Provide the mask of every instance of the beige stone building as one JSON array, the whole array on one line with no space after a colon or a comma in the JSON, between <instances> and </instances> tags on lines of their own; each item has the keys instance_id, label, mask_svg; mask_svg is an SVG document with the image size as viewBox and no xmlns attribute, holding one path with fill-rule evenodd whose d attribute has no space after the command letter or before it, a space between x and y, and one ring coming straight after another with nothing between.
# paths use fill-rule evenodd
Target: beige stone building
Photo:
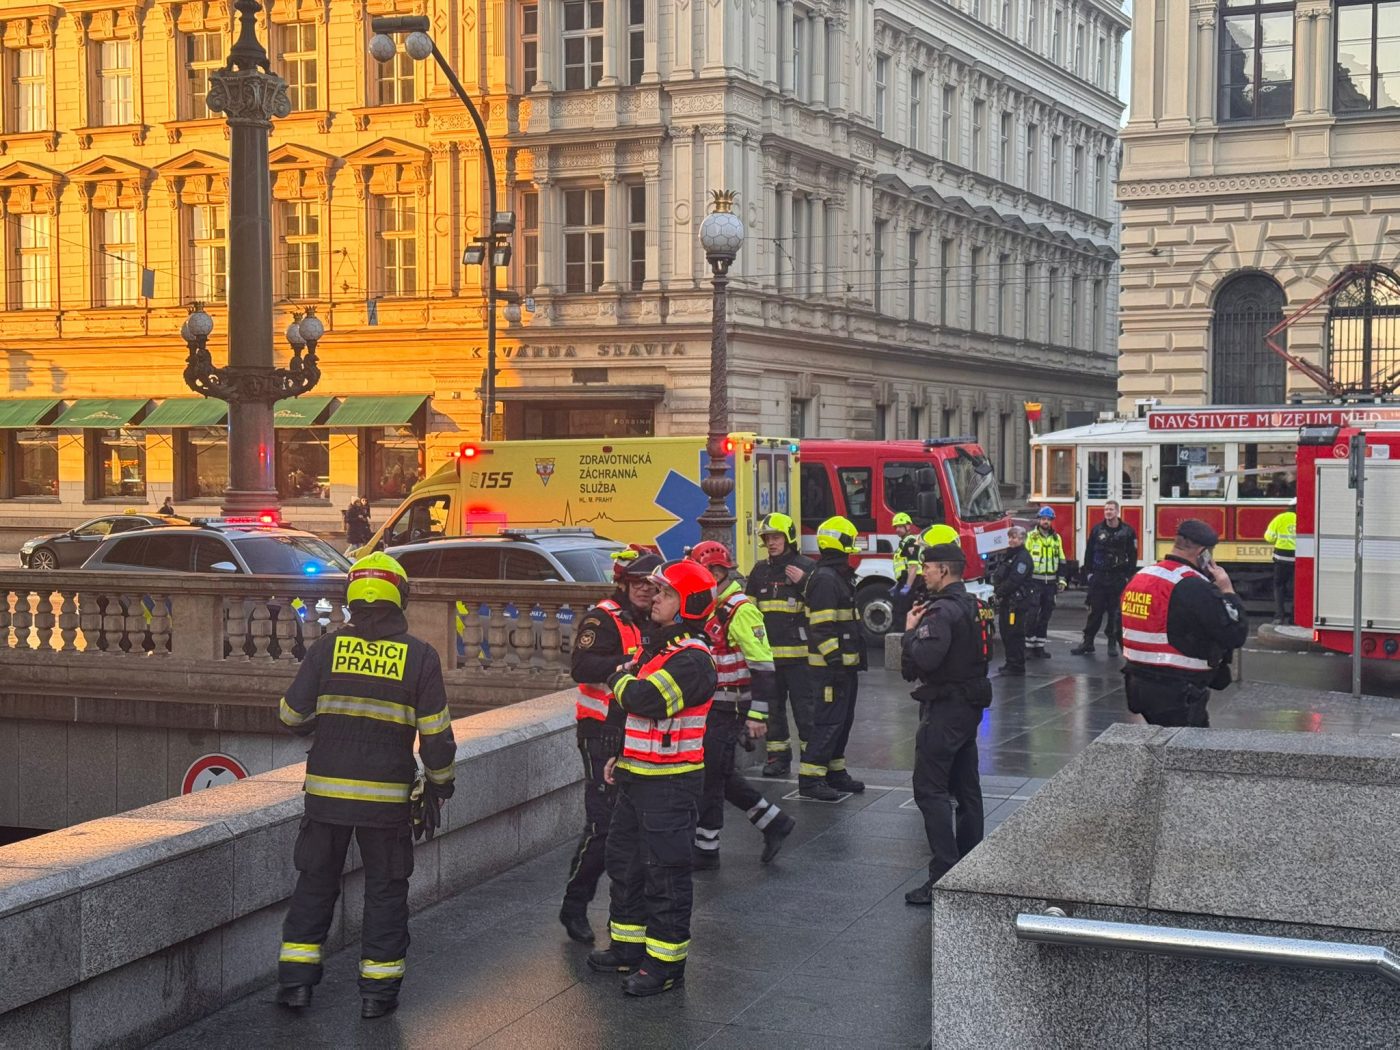
<instances>
[{"instance_id":1,"label":"beige stone building","mask_svg":"<svg viewBox=\"0 0 1400 1050\"><path fill-rule=\"evenodd\" d=\"M1119 405L1129 411L1137 398L1156 397L1169 404L1279 403L1287 397L1318 395L1318 387L1264 346L1264 333L1314 300L1350 265L1376 264L1306 312L1286 333L1287 349L1354 385L1374 387L1400 363L1400 289L1393 276L1400 267L1400 12L1394 3L1300 0L1295 3L1202 3L1197 0L1138 0L1133 15L1132 91L1119 186L1123 228Z\"/></svg>"}]
</instances>

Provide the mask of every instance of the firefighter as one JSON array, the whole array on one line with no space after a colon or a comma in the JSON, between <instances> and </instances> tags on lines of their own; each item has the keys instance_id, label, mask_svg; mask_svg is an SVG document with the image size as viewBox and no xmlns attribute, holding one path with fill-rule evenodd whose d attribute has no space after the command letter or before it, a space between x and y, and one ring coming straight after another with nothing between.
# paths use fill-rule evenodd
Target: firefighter
<instances>
[{"instance_id":1,"label":"firefighter","mask_svg":"<svg viewBox=\"0 0 1400 1050\"><path fill-rule=\"evenodd\" d=\"M1211 526L1192 518L1180 523L1172 551L1161 561L1138 572L1127 585L1122 598L1127 707L1153 725L1209 727L1207 704L1210 688L1222 689L1230 683L1229 661L1232 651L1243 645L1248 635L1248 621L1242 600L1235 594L1229 577L1210 555L1219 538Z\"/></svg>"},{"instance_id":2,"label":"firefighter","mask_svg":"<svg viewBox=\"0 0 1400 1050\"><path fill-rule=\"evenodd\" d=\"M431 645L409 634L404 612L410 585L402 565L385 553L373 553L355 562L348 575L346 597L352 619L342 630L314 641L280 704L280 720L298 735L316 734L306 762L304 816L294 849L294 863L299 875L284 924L278 971L277 1003L294 1009L309 1006L313 986L322 979L322 958L350 838L355 836L363 862L364 890L359 977L363 1019L379 1018L396 1008L408 944L408 885L414 866L410 798L416 775L413 745L416 736L425 773L426 804L436 811L453 792L456 751L439 656Z\"/></svg>"},{"instance_id":3,"label":"firefighter","mask_svg":"<svg viewBox=\"0 0 1400 1050\"><path fill-rule=\"evenodd\" d=\"M866 786L846 772L845 749L853 723L859 672L867 667L862 630L855 604L854 570L849 557L858 550L858 533L852 522L838 515L825 520L816 531L820 560L806 581L805 598L808 611L808 661L814 672L813 710L811 736L803 749L799 778L799 796L805 799L830 802L839 801L841 792L861 793Z\"/></svg>"},{"instance_id":4,"label":"firefighter","mask_svg":"<svg viewBox=\"0 0 1400 1050\"><path fill-rule=\"evenodd\" d=\"M1008 556L1001 561L993 578L994 598L998 615L998 629L1004 645L1004 663L997 669L1001 676L1025 676L1025 659L1026 625L1035 615L1036 596L1032 586L1033 562L1025 548L1026 530L1020 526L1012 526L1008 531Z\"/></svg>"},{"instance_id":5,"label":"firefighter","mask_svg":"<svg viewBox=\"0 0 1400 1050\"><path fill-rule=\"evenodd\" d=\"M1119 656L1122 639L1120 608L1122 592L1128 580L1136 570L1138 543L1136 531L1121 518L1118 501L1110 500L1104 504L1104 521L1091 530L1085 549L1082 568L1087 577L1089 610L1082 643L1071 650L1073 655L1092 655L1095 650L1095 638L1106 616L1107 653L1110 658Z\"/></svg>"},{"instance_id":6,"label":"firefighter","mask_svg":"<svg viewBox=\"0 0 1400 1050\"><path fill-rule=\"evenodd\" d=\"M967 591L962 579L966 558L958 544L938 544L922 551L923 571L930 599L910 611L902 641L902 672L905 679L922 683L911 695L920 702L920 720L916 735L913 794L923 817L931 852L928 882L905 895L906 904L931 905L933 885L983 839L984 806L980 785L976 736L984 712L993 696L987 673L991 650L990 611ZM950 796L957 801L956 830L950 804Z\"/></svg>"},{"instance_id":7,"label":"firefighter","mask_svg":"<svg viewBox=\"0 0 1400 1050\"><path fill-rule=\"evenodd\" d=\"M706 723L704 788L692 854L692 870L712 869L720 866L719 841L726 800L744 812L751 823L762 832L764 840L761 863L771 862L797 822L768 801L737 772L735 748L745 730L755 740L764 738L775 671L762 614L732 574L736 566L726 546L710 540L696 545L688 557L709 570L717 582L718 598L714 613L705 627L715 661L718 686Z\"/></svg>"},{"instance_id":8,"label":"firefighter","mask_svg":"<svg viewBox=\"0 0 1400 1050\"><path fill-rule=\"evenodd\" d=\"M1275 609L1275 624L1291 623L1296 547L1296 500L1292 500L1287 510L1281 512L1270 521L1265 532L1265 540L1273 545L1273 593Z\"/></svg>"},{"instance_id":9,"label":"firefighter","mask_svg":"<svg viewBox=\"0 0 1400 1050\"><path fill-rule=\"evenodd\" d=\"M658 555L631 548L613 556L616 593L589 609L579 624L571 657L571 675L578 684L576 705L577 743L584 767L585 827L570 867L559 919L570 939L591 945L595 938L586 913L604 869L607 836L616 799L616 787L604 780L605 765L621 752L624 716L605 683L619 665L635 658L651 628L650 608L656 589L649 576L662 562Z\"/></svg>"},{"instance_id":10,"label":"firefighter","mask_svg":"<svg viewBox=\"0 0 1400 1050\"><path fill-rule=\"evenodd\" d=\"M1047 506L1038 510L1036 527L1026 537L1025 548L1033 560L1032 588L1035 598L1034 616L1026 625L1027 656L1034 658L1049 658L1047 647L1048 631L1057 593L1065 588L1066 584L1062 574L1064 569L1064 553L1062 541L1054 526L1056 515L1054 509Z\"/></svg>"},{"instance_id":11,"label":"firefighter","mask_svg":"<svg viewBox=\"0 0 1400 1050\"><path fill-rule=\"evenodd\" d=\"M918 531L910 515L901 511L893 516L892 524L898 540L893 559L894 576L896 581L896 589L907 592L919 571L918 553L920 546Z\"/></svg>"},{"instance_id":12,"label":"firefighter","mask_svg":"<svg viewBox=\"0 0 1400 1050\"><path fill-rule=\"evenodd\" d=\"M799 751L809 738L813 685L807 661L807 619L803 593L804 584L815 563L797 550L798 532L794 520L784 513L771 513L761 520L758 531L769 557L756 563L747 578L746 593L755 599L763 616L776 668L766 743L766 763L761 773L766 777L785 777L790 773L792 753L787 707L791 707L792 723L797 727Z\"/></svg>"},{"instance_id":13,"label":"firefighter","mask_svg":"<svg viewBox=\"0 0 1400 1050\"><path fill-rule=\"evenodd\" d=\"M703 783L705 724L717 683L714 660L705 639L704 626L715 606L715 583L709 571L691 561L666 561L651 577L657 588L650 615L657 627L636 658L618 668L608 681L615 702L626 714L622 756L609 762L605 775L620 787L607 845L606 864L611 886L609 947L589 953L588 964L595 971L627 974L623 987L626 995L649 996L669 990L683 983L692 903L691 853Z\"/></svg>"}]
</instances>

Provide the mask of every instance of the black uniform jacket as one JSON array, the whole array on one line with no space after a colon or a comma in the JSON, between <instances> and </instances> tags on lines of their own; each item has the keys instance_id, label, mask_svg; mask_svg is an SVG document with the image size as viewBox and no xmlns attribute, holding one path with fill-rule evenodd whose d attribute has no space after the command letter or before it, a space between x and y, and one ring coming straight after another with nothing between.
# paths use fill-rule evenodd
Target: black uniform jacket
<instances>
[{"instance_id":1,"label":"black uniform jacket","mask_svg":"<svg viewBox=\"0 0 1400 1050\"><path fill-rule=\"evenodd\" d=\"M865 645L861 626L856 613L854 571L846 553L828 551L823 553L815 568L806 580L805 599L807 605L809 665L832 670L864 670L866 666Z\"/></svg>"},{"instance_id":2,"label":"black uniform jacket","mask_svg":"<svg viewBox=\"0 0 1400 1050\"><path fill-rule=\"evenodd\" d=\"M977 603L959 580L948 585L931 598L931 602L923 617L913 630L906 631L902 639L902 673L906 680L919 680L922 684L912 695L919 700L939 700L956 696L983 706L990 701L990 687L986 684L987 665L983 657L980 625L977 620Z\"/></svg>"},{"instance_id":3,"label":"black uniform jacket","mask_svg":"<svg viewBox=\"0 0 1400 1050\"><path fill-rule=\"evenodd\" d=\"M993 579L994 595L1002 607L1018 608L1029 603L1033 596L1029 587L1033 574L1034 565L1030 554L1022 547L1009 549L1009 555L1000 564Z\"/></svg>"},{"instance_id":4,"label":"black uniform jacket","mask_svg":"<svg viewBox=\"0 0 1400 1050\"><path fill-rule=\"evenodd\" d=\"M757 562L746 579L745 592L754 598L763 614L769 642L776 662L791 661L807 662L807 609L804 596L805 581L816 563L800 554L789 545L782 555ZM786 568L795 564L805 576L795 584L787 579Z\"/></svg>"},{"instance_id":5,"label":"black uniform jacket","mask_svg":"<svg viewBox=\"0 0 1400 1050\"><path fill-rule=\"evenodd\" d=\"M1243 601L1237 594L1223 594L1212 581L1188 575L1173 588L1168 609L1167 642L1186 656L1206 660L1214 667L1222 663L1231 651L1242 646L1248 638L1249 625ZM1212 671L1200 672L1129 664L1132 674L1144 676L1205 681L1215 676ZM1169 554L1165 560L1190 565L1187 559Z\"/></svg>"},{"instance_id":6,"label":"black uniform jacket","mask_svg":"<svg viewBox=\"0 0 1400 1050\"><path fill-rule=\"evenodd\" d=\"M615 621L608 613L593 607L586 612L577 630L571 658L571 677L577 683L605 683L615 674L619 666L632 660L637 654L625 654ZM620 591L612 597L622 609L621 617L640 628L644 645L649 634L657 629L647 613L633 608L624 593ZM625 715L616 704L610 704L606 724L591 718L579 720L579 730L586 733L607 726L620 729L625 721Z\"/></svg>"},{"instance_id":7,"label":"black uniform jacket","mask_svg":"<svg viewBox=\"0 0 1400 1050\"><path fill-rule=\"evenodd\" d=\"M1090 531L1082 563L1085 573L1103 573L1126 579L1131 576L1137 564L1137 535L1131 525L1121 520L1115 529L1101 522Z\"/></svg>"},{"instance_id":8,"label":"black uniform jacket","mask_svg":"<svg viewBox=\"0 0 1400 1050\"><path fill-rule=\"evenodd\" d=\"M704 705L712 700L717 686L717 675L713 657L708 648L678 647L680 643L691 637L706 642L703 630L697 625L676 624L657 628L645 645L635 665L610 675L607 680L616 697L616 705L627 714L658 721L673 717L681 710ZM669 652L663 668L680 690L679 705L673 696L668 706L668 697L649 679L636 677L636 671L658 655Z\"/></svg>"}]
</instances>

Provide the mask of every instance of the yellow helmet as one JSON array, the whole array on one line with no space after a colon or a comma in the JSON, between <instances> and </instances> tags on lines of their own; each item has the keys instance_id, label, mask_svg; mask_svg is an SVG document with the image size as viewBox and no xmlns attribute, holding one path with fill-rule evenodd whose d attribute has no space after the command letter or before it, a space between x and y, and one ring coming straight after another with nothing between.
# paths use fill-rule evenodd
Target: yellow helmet
<instances>
[{"instance_id":1,"label":"yellow helmet","mask_svg":"<svg viewBox=\"0 0 1400 1050\"><path fill-rule=\"evenodd\" d=\"M913 525L913 519L908 513L900 512L893 515L892 522L892 527L898 527L902 525Z\"/></svg>"},{"instance_id":2,"label":"yellow helmet","mask_svg":"<svg viewBox=\"0 0 1400 1050\"><path fill-rule=\"evenodd\" d=\"M777 512L766 515L761 521L758 528L759 537L770 534L779 534L784 536L790 544L797 545L797 528L791 516Z\"/></svg>"},{"instance_id":3,"label":"yellow helmet","mask_svg":"<svg viewBox=\"0 0 1400 1050\"><path fill-rule=\"evenodd\" d=\"M348 576L346 602L362 601L370 603L387 601L401 608L406 605L409 588L409 580L406 572L397 560L384 552L374 552L357 560L352 566Z\"/></svg>"},{"instance_id":4,"label":"yellow helmet","mask_svg":"<svg viewBox=\"0 0 1400 1050\"><path fill-rule=\"evenodd\" d=\"M823 521L817 531L817 545L819 550L830 550L839 551L849 554L856 553L859 549L857 542L859 534L855 526L843 516L834 516Z\"/></svg>"},{"instance_id":5,"label":"yellow helmet","mask_svg":"<svg viewBox=\"0 0 1400 1050\"><path fill-rule=\"evenodd\" d=\"M929 547L944 543L959 544L960 538L956 530L945 524L940 523L931 526L923 532L920 538L922 545Z\"/></svg>"}]
</instances>

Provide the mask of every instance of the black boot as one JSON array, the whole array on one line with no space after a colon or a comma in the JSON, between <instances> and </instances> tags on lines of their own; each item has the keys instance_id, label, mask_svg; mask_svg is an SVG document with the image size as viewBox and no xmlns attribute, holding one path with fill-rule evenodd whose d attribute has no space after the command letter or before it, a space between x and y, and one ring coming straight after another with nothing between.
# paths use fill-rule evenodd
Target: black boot
<instances>
[{"instance_id":1,"label":"black boot","mask_svg":"<svg viewBox=\"0 0 1400 1050\"><path fill-rule=\"evenodd\" d=\"M1045 647L1038 647L1033 649L1028 649L1027 656L1038 659L1050 659L1051 655Z\"/></svg>"},{"instance_id":2,"label":"black boot","mask_svg":"<svg viewBox=\"0 0 1400 1050\"><path fill-rule=\"evenodd\" d=\"M762 771L763 777L784 777L790 774L791 766L791 752L774 752L769 755Z\"/></svg>"},{"instance_id":3,"label":"black boot","mask_svg":"<svg viewBox=\"0 0 1400 1050\"><path fill-rule=\"evenodd\" d=\"M595 935L588 920L586 913L572 913L564 909L558 916L570 939L580 943L591 944L595 943Z\"/></svg>"},{"instance_id":4,"label":"black boot","mask_svg":"<svg viewBox=\"0 0 1400 1050\"><path fill-rule=\"evenodd\" d=\"M799 797L803 799L826 802L836 802L840 800L840 794L823 779L812 777L801 777L799 784Z\"/></svg>"},{"instance_id":5,"label":"black boot","mask_svg":"<svg viewBox=\"0 0 1400 1050\"><path fill-rule=\"evenodd\" d=\"M921 886L905 893L906 904L918 906L930 906L932 902L932 893L933 883L932 879Z\"/></svg>"},{"instance_id":6,"label":"black boot","mask_svg":"<svg viewBox=\"0 0 1400 1050\"><path fill-rule=\"evenodd\" d=\"M1026 676L1026 671L1024 666L1014 667L1007 664L1003 664L998 669L998 674L1002 676Z\"/></svg>"},{"instance_id":7,"label":"black boot","mask_svg":"<svg viewBox=\"0 0 1400 1050\"><path fill-rule=\"evenodd\" d=\"M692 846L692 862L691 867L692 871L710 870L717 869L720 865L719 849L707 850Z\"/></svg>"},{"instance_id":8,"label":"black boot","mask_svg":"<svg viewBox=\"0 0 1400 1050\"><path fill-rule=\"evenodd\" d=\"M278 1005L298 1010L309 1007L312 999L313 985L284 985L279 988L275 1001Z\"/></svg>"},{"instance_id":9,"label":"black boot","mask_svg":"<svg viewBox=\"0 0 1400 1050\"><path fill-rule=\"evenodd\" d=\"M363 997L362 999L361 1018L368 1020L380 1018L396 1010L398 1006L398 997L388 999Z\"/></svg>"},{"instance_id":10,"label":"black boot","mask_svg":"<svg viewBox=\"0 0 1400 1050\"><path fill-rule=\"evenodd\" d=\"M639 969L626 978L623 984L623 990L628 996L643 997L656 995L680 986L684 983L683 971L667 976L652 973L645 969Z\"/></svg>"},{"instance_id":11,"label":"black boot","mask_svg":"<svg viewBox=\"0 0 1400 1050\"><path fill-rule=\"evenodd\" d=\"M1095 652L1095 647L1093 641L1087 641L1071 649L1070 652L1073 655L1093 655Z\"/></svg>"},{"instance_id":12,"label":"black boot","mask_svg":"<svg viewBox=\"0 0 1400 1050\"><path fill-rule=\"evenodd\" d=\"M763 830L764 846L760 859L762 863L769 863L775 858L787 838L795 828L796 820L785 814L780 814Z\"/></svg>"},{"instance_id":13,"label":"black boot","mask_svg":"<svg viewBox=\"0 0 1400 1050\"><path fill-rule=\"evenodd\" d=\"M587 963L590 969L600 973L611 973L632 974L638 970L643 960L644 951L638 950L623 952L615 945L608 948L593 951L588 955Z\"/></svg>"},{"instance_id":14,"label":"black boot","mask_svg":"<svg viewBox=\"0 0 1400 1050\"><path fill-rule=\"evenodd\" d=\"M1112 638L1108 643L1107 650L1107 654L1110 658L1119 657L1121 653L1120 641Z\"/></svg>"},{"instance_id":15,"label":"black boot","mask_svg":"<svg viewBox=\"0 0 1400 1050\"><path fill-rule=\"evenodd\" d=\"M848 792L852 794L862 794L866 785L862 782L854 779L847 771L842 770L834 773L827 773L826 783L839 792Z\"/></svg>"}]
</instances>

